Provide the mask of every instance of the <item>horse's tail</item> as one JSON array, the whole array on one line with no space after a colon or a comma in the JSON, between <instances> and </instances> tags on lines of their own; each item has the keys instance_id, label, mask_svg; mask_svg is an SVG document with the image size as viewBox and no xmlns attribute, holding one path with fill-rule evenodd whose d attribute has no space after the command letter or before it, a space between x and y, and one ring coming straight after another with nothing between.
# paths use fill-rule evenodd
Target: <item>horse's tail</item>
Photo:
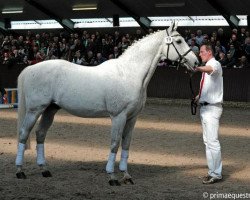
<instances>
[{"instance_id":1,"label":"horse's tail","mask_svg":"<svg viewBox=\"0 0 250 200\"><path fill-rule=\"evenodd\" d=\"M25 98L24 81L24 73L21 73L18 78L18 112L17 129L17 137L19 142L19 137L20 129L23 123L26 113L26 102ZM26 149L30 149L30 139L28 139L26 145Z\"/></svg>"}]
</instances>

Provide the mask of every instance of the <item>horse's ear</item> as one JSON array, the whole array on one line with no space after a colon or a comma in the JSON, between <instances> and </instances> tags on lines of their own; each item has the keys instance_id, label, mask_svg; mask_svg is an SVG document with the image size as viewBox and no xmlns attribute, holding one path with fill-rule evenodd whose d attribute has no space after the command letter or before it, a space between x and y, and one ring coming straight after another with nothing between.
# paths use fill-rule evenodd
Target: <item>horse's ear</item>
<instances>
[{"instance_id":1,"label":"horse's ear","mask_svg":"<svg viewBox=\"0 0 250 200\"><path fill-rule=\"evenodd\" d=\"M171 32L176 31L178 26L178 22L173 21L170 26L168 30L170 31L168 32Z\"/></svg>"},{"instance_id":2,"label":"horse's ear","mask_svg":"<svg viewBox=\"0 0 250 200\"><path fill-rule=\"evenodd\" d=\"M175 24L174 25L173 30L176 31L178 26L178 21L177 21L173 23Z\"/></svg>"}]
</instances>

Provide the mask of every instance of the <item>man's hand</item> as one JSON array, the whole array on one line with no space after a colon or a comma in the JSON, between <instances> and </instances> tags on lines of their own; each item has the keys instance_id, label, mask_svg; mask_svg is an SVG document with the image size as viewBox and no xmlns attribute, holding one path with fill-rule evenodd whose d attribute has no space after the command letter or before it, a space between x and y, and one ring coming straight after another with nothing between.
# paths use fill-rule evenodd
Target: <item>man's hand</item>
<instances>
[{"instance_id":1,"label":"man's hand","mask_svg":"<svg viewBox=\"0 0 250 200\"><path fill-rule=\"evenodd\" d=\"M194 102L197 103L199 99L199 95L198 95L194 98Z\"/></svg>"}]
</instances>

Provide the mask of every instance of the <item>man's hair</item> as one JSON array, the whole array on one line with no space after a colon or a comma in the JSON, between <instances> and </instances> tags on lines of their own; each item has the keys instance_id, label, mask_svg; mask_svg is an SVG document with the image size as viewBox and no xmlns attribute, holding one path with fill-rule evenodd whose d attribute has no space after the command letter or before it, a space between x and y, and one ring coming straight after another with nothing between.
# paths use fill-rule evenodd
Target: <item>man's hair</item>
<instances>
[{"instance_id":1,"label":"man's hair","mask_svg":"<svg viewBox=\"0 0 250 200\"><path fill-rule=\"evenodd\" d=\"M212 53L212 55L214 55L214 51L212 45L209 43L205 43L200 46L205 46L206 51L211 51Z\"/></svg>"}]
</instances>

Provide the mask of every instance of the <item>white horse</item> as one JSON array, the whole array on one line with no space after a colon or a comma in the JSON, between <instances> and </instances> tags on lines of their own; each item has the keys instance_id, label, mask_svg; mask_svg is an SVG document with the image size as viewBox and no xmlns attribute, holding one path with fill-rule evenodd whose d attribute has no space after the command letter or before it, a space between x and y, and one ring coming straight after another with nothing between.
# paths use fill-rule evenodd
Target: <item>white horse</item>
<instances>
[{"instance_id":1,"label":"white horse","mask_svg":"<svg viewBox=\"0 0 250 200\"><path fill-rule=\"evenodd\" d=\"M33 127L40 116L42 117L36 131L37 151L37 164L41 167L43 176L46 177L52 176L50 172L46 169L46 165L44 151L44 143L47 131L51 125L55 114L61 108L76 116L83 117L104 117L108 116L112 119L111 136L111 148L106 167L106 170L110 177L109 181L110 185L121 185L114 173L114 169L117 152L121 141L122 148L119 166L120 171L124 173L124 177L122 181L134 184L128 172L127 163L132 132L136 122L137 116L144 106L146 99L146 92L148 84L156 68L159 59L163 56L173 61L177 61L185 66L192 71L194 66L198 64L197 58L186 43L182 36L176 31L177 25L173 23L168 29L156 32L136 42L130 47L117 59L107 61L96 67L87 67L81 66L62 60L51 60L42 62L26 68L20 75L18 79L19 102L18 119L18 129L19 137L18 150L16 160L17 172L16 174L17 178L25 179L26 176L22 169L26 142Z\"/></svg>"}]
</instances>

